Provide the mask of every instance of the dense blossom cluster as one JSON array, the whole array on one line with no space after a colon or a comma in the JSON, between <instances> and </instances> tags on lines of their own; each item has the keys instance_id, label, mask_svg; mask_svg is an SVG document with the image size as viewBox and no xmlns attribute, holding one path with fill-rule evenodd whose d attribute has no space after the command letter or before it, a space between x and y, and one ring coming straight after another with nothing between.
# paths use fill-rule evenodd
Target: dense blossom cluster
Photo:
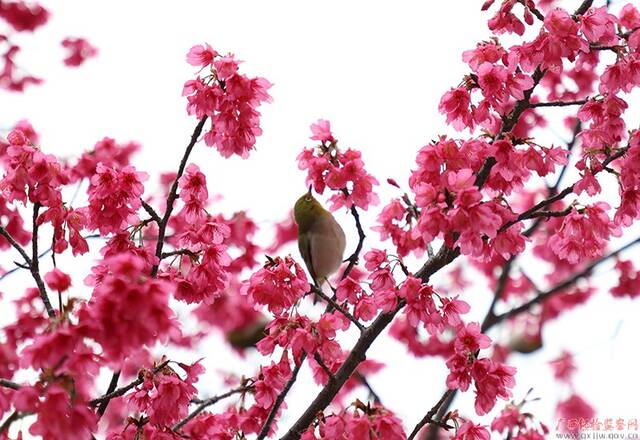
<instances>
[{"instance_id":1,"label":"dense blossom cluster","mask_svg":"<svg viewBox=\"0 0 640 440\"><path fill-rule=\"evenodd\" d=\"M617 283L609 290L612 298L640 296L639 272L625 253L638 239L616 250L609 249L616 238L630 234L640 214L640 130L628 130L626 95L640 84L640 12L632 4L619 6L617 13L586 0L575 13L555 6L553 1L488 0L481 8L494 11L488 23L493 36L461 54L470 71L440 99L439 109L445 121L465 137L440 136L418 150L406 192L390 198L377 213L377 225L367 225L365 213L378 203L377 179L366 170L360 151L341 148L326 119L311 125L313 148L304 148L296 159L310 186L322 196L328 188L331 211L346 207L356 222L358 240L335 280L314 287L296 256L289 253L298 231L291 216L275 225L272 240L245 211L223 215L208 184L205 166L191 162L190 154L200 138L224 157L249 155L261 133L259 105L270 100L268 80L239 73L239 61L204 44L190 48L186 61L201 71L184 85L188 113L200 119L176 171L160 175L160 190L152 193L147 175L130 162L139 145L105 137L77 159L62 160L40 149L38 135L27 121L19 122L0 143L0 162L4 170L0 185L0 249L15 251L16 268L7 269L0 279L22 269L33 281L24 293L11 291L15 316L0 331L0 439L21 438L23 429L44 439L104 437L110 440L158 439L231 440L241 438L264 439L284 432L284 440L402 440L441 430L458 440L488 440L492 432L516 440L538 440L549 435L549 428L528 411L528 396L518 396L511 352L527 354L542 348L545 325L587 300L599 289L589 279L597 265L615 260ZM386 367L366 351L389 325L389 334L416 357L439 357L449 370L441 379L444 394L418 423L398 419L392 401L378 395L369 378ZM593 419L596 410L576 389L572 379L578 365L570 351L564 351L549 365L562 393L556 409L561 431L576 432L585 427L576 421ZM206 382L201 360L182 364L172 357L202 351L208 356L217 338L225 339L238 355L260 362L250 371L207 371ZM291 427L283 426L287 394L307 367L321 392ZM0 1L0 17L17 31L33 31L47 21L48 12L36 4ZM567 145L538 142L536 129L546 125L545 106L569 109L565 124L574 137ZM17 90L34 79L16 77L12 57L18 49L0 34L0 43L9 45L0 86ZM75 66L96 53L85 39L67 39L63 45L72 51L64 63ZM485 280L494 297L481 324L471 313L480 280ZM75 257L89 253L92 267L84 281L56 255L69 251ZM453 395L473 389L474 407L448 410ZM216 396L205 398L216 372L227 389ZM371 228L383 241L374 248L364 239ZM86 199L78 204L67 193L72 183ZM618 190L619 200L603 194L611 184ZM514 46L505 46L503 34L516 34ZM108 389L101 384L106 369L112 374ZM406 186L388 178L394 192ZM447 266L449 277L432 277ZM536 273L528 273L531 259L537 262ZM105 239L95 247L88 237ZM29 424L13 423L30 415ZM499 324L507 331L490 333Z\"/></svg>"},{"instance_id":2,"label":"dense blossom cluster","mask_svg":"<svg viewBox=\"0 0 640 440\"><path fill-rule=\"evenodd\" d=\"M260 77L250 78L238 72L239 61L231 54L223 56L207 44L192 47L187 56L187 61L192 65L207 71L205 75L186 82L183 91L188 100L187 112L201 119L208 116L211 120L211 128L205 134L204 139L207 146L215 146L223 157L228 157L234 154L246 158L255 145L256 139L262 132L259 123L260 114L256 109L262 102L268 102L272 99L267 92L271 85L266 79Z\"/></svg>"},{"instance_id":3,"label":"dense blossom cluster","mask_svg":"<svg viewBox=\"0 0 640 440\"><path fill-rule=\"evenodd\" d=\"M326 188L336 191L329 199L332 211L344 207L356 206L366 210L371 205L378 204L378 197L373 191L373 187L378 184L378 180L366 171L359 151L351 149L343 151L338 148L337 141L331 132L329 121L319 120L311 126L312 134L311 139L321 142L316 148L305 148L298 158L298 165L301 170L307 170L306 180L318 194L323 194Z\"/></svg>"}]
</instances>

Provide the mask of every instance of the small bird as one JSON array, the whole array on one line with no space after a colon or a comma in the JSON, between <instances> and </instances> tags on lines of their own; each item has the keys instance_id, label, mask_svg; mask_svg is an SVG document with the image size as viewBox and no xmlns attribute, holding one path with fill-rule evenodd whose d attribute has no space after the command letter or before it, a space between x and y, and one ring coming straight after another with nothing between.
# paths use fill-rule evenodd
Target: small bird
<instances>
[{"instance_id":1,"label":"small bird","mask_svg":"<svg viewBox=\"0 0 640 440\"><path fill-rule=\"evenodd\" d=\"M336 272L342 263L346 242L344 231L330 212L323 207L312 195L310 186L309 191L297 200L294 209L294 216L298 229L298 244L301 255L315 285L319 287L326 281L328 276Z\"/></svg>"}]
</instances>

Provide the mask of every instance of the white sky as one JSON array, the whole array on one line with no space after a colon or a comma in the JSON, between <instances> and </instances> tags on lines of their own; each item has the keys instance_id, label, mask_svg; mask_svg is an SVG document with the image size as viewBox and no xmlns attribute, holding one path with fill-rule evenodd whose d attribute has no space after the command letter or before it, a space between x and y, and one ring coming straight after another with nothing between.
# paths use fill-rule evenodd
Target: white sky
<instances>
[{"instance_id":1,"label":"white sky","mask_svg":"<svg viewBox=\"0 0 640 440\"><path fill-rule=\"evenodd\" d=\"M199 144L192 158L207 174L210 193L225 194L218 208L227 213L246 208L262 224L283 218L304 188L304 174L298 170L295 158L303 146L309 146L309 124L320 118L329 119L341 145L361 148L367 169L382 182L392 176L405 187L418 149L448 129L436 107L443 92L458 83L467 70L461 60L461 52L490 35L485 23L489 16L479 12L480 1L434 2L327 1L314 3L295 1L189 1L179 2L67 0L63 2L44 2L53 14L48 26L24 41L24 53L19 62L31 73L46 79L44 86L30 88L25 94L1 94L0 126L5 129L21 118L29 118L41 135L42 150L64 156L78 155L104 136L142 142L143 150L134 163L153 177L162 171L174 170L197 120L186 115L182 84L196 73L184 60L190 46L208 41L219 52L231 51L244 61L242 70L271 80L274 103L262 106L264 134L248 160L221 158L216 151ZM546 328L545 349L533 355L513 358L512 364L519 368L515 398L520 400L531 386L542 400L527 408L554 427L553 410L557 399L567 397L569 389L556 387L546 363L566 348L575 353L580 369L575 381L576 389L606 417L639 417L635 401L640 392L637 369L638 302L611 300L604 290L589 302ZM368 356L388 363L388 368L370 380L384 402L402 418L408 431L441 396L447 371L442 361L413 360L401 346L387 338L374 344ZM100 49L99 56L76 70L62 66L63 52L59 43L65 36L83 36ZM288 400L290 409L279 426L287 428L316 393L308 372L304 369ZM209 369L236 370L250 376L256 355L243 361L210 347L203 347ZM491 297L482 283L464 294L474 308L470 320L481 320ZM455 402L463 414L472 415L472 391ZM340 212L338 216L350 235L351 245L356 242L351 218ZM204 380L199 384L213 395L218 382ZM372 226L379 207L364 217L365 226ZM1 286L2 292L19 285L20 276ZM392 193L385 184L380 192L383 203ZM602 275L602 285L612 284L611 276ZM558 136L547 133L548 138L559 143ZM579 2L565 2L571 10ZM371 231L369 243L378 241Z\"/></svg>"}]
</instances>

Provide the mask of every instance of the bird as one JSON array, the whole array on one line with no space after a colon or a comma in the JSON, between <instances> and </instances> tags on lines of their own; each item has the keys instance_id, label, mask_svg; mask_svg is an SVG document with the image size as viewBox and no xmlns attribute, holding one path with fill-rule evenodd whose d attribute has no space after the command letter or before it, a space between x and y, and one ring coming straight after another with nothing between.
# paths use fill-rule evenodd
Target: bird
<instances>
[{"instance_id":1,"label":"bird","mask_svg":"<svg viewBox=\"0 0 640 440\"><path fill-rule=\"evenodd\" d=\"M296 201L294 208L294 218L298 228L298 244L299 250L315 286L320 288L331 274L335 273L342 263L346 244L345 234L343 229L330 212L324 208L312 195L312 186L308 191Z\"/></svg>"}]
</instances>

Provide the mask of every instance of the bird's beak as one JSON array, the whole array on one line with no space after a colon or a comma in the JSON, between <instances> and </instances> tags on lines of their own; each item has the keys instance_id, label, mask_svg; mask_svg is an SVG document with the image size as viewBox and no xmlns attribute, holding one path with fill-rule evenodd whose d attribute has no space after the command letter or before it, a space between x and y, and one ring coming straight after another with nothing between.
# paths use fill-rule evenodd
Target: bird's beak
<instances>
[{"instance_id":1,"label":"bird's beak","mask_svg":"<svg viewBox=\"0 0 640 440\"><path fill-rule=\"evenodd\" d=\"M308 191L307 195L310 196L312 195L312 185L310 185Z\"/></svg>"}]
</instances>

